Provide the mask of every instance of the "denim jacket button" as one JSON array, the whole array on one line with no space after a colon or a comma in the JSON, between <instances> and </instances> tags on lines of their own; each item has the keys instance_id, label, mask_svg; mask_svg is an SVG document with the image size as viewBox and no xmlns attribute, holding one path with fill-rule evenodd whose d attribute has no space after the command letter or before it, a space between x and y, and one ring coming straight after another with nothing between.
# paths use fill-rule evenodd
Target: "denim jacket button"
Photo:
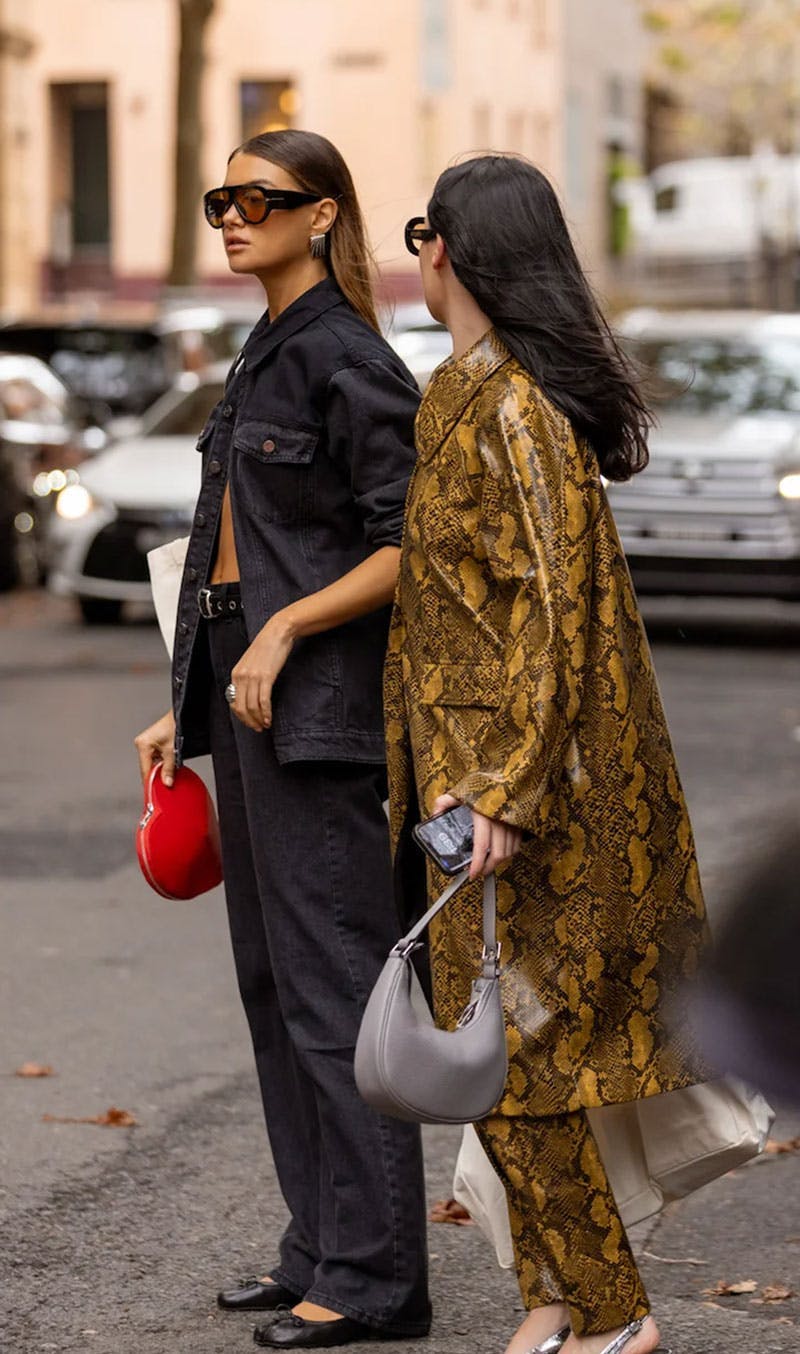
<instances>
[{"instance_id":1,"label":"denim jacket button","mask_svg":"<svg viewBox=\"0 0 800 1354\"><path fill-rule=\"evenodd\" d=\"M219 475L221 471L221 463L217 460L213 460L209 462L208 469L208 473L213 476Z\"/></svg>"},{"instance_id":2,"label":"denim jacket button","mask_svg":"<svg viewBox=\"0 0 800 1354\"><path fill-rule=\"evenodd\" d=\"M275 442L271 439L267 439L262 445L262 450L266 453L270 453L276 450L276 446Z\"/></svg>"},{"instance_id":3,"label":"denim jacket button","mask_svg":"<svg viewBox=\"0 0 800 1354\"><path fill-rule=\"evenodd\" d=\"M222 411L223 417L228 419L232 417L234 410L233 406L229 403L224 406Z\"/></svg>"},{"instance_id":4,"label":"denim jacket button","mask_svg":"<svg viewBox=\"0 0 800 1354\"><path fill-rule=\"evenodd\" d=\"M183 678L177 675L173 679L176 688L180 688L183 684Z\"/></svg>"},{"instance_id":5,"label":"denim jacket button","mask_svg":"<svg viewBox=\"0 0 800 1354\"><path fill-rule=\"evenodd\" d=\"M201 528L206 525L206 515L202 513L197 513L195 517L195 525Z\"/></svg>"},{"instance_id":6,"label":"denim jacket button","mask_svg":"<svg viewBox=\"0 0 800 1354\"><path fill-rule=\"evenodd\" d=\"M183 637L189 633L190 626L185 622L181 622L179 626L179 632Z\"/></svg>"},{"instance_id":7,"label":"denim jacket button","mask_svg":"<svg viewBox=\"0 0 800 1354\"><path fill-rule=\"evenodd\" d=\"M197 580L198 574L196 569L192 567L187 569L186 577L187 576L188 581L193 582Z\"/></svg>"}]
</instances>

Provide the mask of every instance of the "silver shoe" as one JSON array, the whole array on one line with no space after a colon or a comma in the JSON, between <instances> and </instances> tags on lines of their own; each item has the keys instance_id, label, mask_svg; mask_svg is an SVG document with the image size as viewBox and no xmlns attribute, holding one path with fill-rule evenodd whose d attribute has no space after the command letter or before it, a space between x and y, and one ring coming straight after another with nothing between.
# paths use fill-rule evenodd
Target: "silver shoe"
<instances>
[{"instance_id":1,"label":"silver shoe","mask_svg":"<svg viewBox=\"0 0 800 1354\"><path fill-rule=\"evenodd\" d=\"M571 1327L568 1325L558 1331L539 1345L530 1350L527 1354L559 1354L570 1333Z\"/></svg>"},{"instance_id":2,"label":"silver shoe","mask_svg":"<svg viewBox=\"0 0 800 1354\"><path fill-rule=\"evenodd\" d=\"M621 1354L628 1342L643 1329L646 1318L642 1318L629 1323L603 1350L600 1354ZM652 1354L672 1354L669 1350L660 1346Z\"/></svg>"}]
</instances>

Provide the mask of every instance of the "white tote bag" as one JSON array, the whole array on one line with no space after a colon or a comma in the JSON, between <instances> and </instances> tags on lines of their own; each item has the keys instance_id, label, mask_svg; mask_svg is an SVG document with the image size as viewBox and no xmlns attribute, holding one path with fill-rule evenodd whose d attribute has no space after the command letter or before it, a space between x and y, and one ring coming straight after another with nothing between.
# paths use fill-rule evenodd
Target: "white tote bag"
<instances>
[{"instance_id":1,"label":"white tote bag","mask_svg":"<svg viewBox=\"0 0 800 1354\"><path fill-rule=\"evenodd\" d=\"M170 659L172 656L180 590L189 539L187 535L147 552L147 558L154 604L158 622Z\"/></svg>"},{"instance_id":2,"label":"white tote bag","mask_svg":"<svg viewBox=\"0 0 800 1354\"><path fill-rule=\"evenodd\" d=\"M732 1078L724 1078L636 1101L590 1109L587 1114L624 1226L629 1227L659 1211L667 1203L679 1199L762 1153L775 1115L764 1097ZM464 1130L453 1182L453 1197L466 1208L495 1248L499 1265L510 1268L514 1261L505 1192L471 1125Z\"/></svg>"}]
</instances>

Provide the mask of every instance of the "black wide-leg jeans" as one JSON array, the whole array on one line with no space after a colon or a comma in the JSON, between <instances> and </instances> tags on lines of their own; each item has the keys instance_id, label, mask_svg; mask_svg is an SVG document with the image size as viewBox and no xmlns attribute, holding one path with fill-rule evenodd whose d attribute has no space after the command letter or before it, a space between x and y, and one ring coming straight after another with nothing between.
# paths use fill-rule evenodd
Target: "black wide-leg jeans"
<instances>
[{"instance_id":1,"label":"black wide-leg jeans","mask_svg":"<svg viewBox=\"0 0 800 1354\"><path fill-rule=\"evenodd\" d=\"M409 1337L427 1333L430 1323L427 1277L426 1216L419 1127L378 1115L360 1099L353 1077L354 1046L366 1000L400 928L394 903L387 826L382 806L384 769L369 764L335 762L277 763L270 733L256 734L231 715L223 691L248 642L241 617L208 621L208 634L214 680L210 716L211 742L221 830L225 889L239 986L253 1042L270 1143L280 1186L291 1215L271 1276L295 1294L367 1324Z\"/></svg>"}]
</instances>

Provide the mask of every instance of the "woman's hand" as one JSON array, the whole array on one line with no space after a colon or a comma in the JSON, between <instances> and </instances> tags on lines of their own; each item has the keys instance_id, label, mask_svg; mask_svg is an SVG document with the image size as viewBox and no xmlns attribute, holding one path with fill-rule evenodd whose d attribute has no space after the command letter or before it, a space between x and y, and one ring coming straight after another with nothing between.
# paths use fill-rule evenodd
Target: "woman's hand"
<instances>
[{"instance_id":1,"label":"woman's hand","mask_svg":"<svg viewBox=\"0 0 800 1354\"><path fill-rule=\"evenodd\" d=\"M469 875L470 880L493 873L500 864L514 856L520 849L522 842L522 830L484 816L473 809L473 853ZM461 801L448 794L442 794L436 799L433 809L435 816L457 806Z\"/></svg>"},{"instance_id":2,"label":"woman's hand","mask_svg":"<svg viewBox=\"0 0 800 1354\"><path fill-rule=\"evenodd\" d=\"M170 711L155 723L136 736L134 741L138 754L142 781L145 788L152 768L157 762L162 764L161 781L168 787L173 786L175 770L175 740L176 728L174 714Z\"/></svg>"},{"instance_id":3,"label":"woman's hand","mask_svg":"<svg viewBox=\"0 0 800 1354\"><path fill-rule=\"evenodd\" d=\"M257 733L269 728L272 722L272 689L293 647L295 640L294 627L284 613L278 611L265 625L242 656L230 675L230 680L235 688L236 694L231 710L241 722Z\"/></svg>"},{"instance_id":4,"label":"woman's hand","mask_svg":"<svg viewBox=\"0 0 800 1354\"><path fill-rule=\"evenodd\" d=\"M394 594L400 556L399 547L385 546L377 550L339 579L316 592L298 599L270 618L231 673L230 682L236 687L236 697L231 708L243 724L259 733L270 727L272 720L271 698L273 686L297 640L333 629L390 603Z\"/></svg>"}]
</instances>

